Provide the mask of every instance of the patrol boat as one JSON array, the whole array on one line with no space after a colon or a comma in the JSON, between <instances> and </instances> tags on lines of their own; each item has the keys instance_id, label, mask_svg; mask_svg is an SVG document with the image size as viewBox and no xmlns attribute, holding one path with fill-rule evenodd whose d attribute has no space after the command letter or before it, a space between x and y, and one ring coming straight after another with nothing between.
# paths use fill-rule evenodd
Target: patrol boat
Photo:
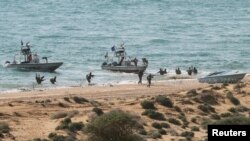
<instances>
[{"instance_id":1,"label":"patrol boat","mask_svg":"<svg viewBox=\"0 0 250 141\"><path fill-rule=\"evenodd\" d=\"M20 57L20 61L18 62L16 59L17 53L14 57L14 59L12 62L8 61L5 62L6 69L7 68L11 68L19 70L32 71L53 72L58 68L64 63L62 62L57 62L49 63L47 57L42 57L42 59L46 61L42 62L40 62L40 59L37 53L33 54L31 51L31 44L30 46L28 41L25 46L21 40L21 50L20 52L21 56L23 56L23 60L21 59L22 57Z\"/></svg>"},{"instance_id":2,"label":"patrol boat","mask_svg":"<svg viewBox=\"0 0 250 141\"><path fill-rule=\"evenodd\" d=\"M126 50L125 49L124 44L121 44L121 46L117 48L114 45L111 49L113 53L113 55L111 56L108 55L108 53L106 53L105 58L106 59L101 66L102 69L105 70L116 71L128 73L137 73L140 71L144 71L147 69L148 65L148 61L146 58L142 58L142 59L141 63L137 58L135 58L131 60L131 58L127 56Z\"/></svg>"}]
</instances>

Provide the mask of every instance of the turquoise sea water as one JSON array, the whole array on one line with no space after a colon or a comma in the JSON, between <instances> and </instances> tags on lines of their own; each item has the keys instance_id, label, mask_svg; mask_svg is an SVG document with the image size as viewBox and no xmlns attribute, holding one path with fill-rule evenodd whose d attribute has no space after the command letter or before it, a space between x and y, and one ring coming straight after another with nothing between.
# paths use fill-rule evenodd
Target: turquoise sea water
<instances>
[{"instance_id":1,"label":"turquoise sea water","mask_svg":"<svg viewBox=\"0 0 250 141\"><path fill-rule=\"evenodd\" d=\"M114 73L101 70L100 66L106 51L110 51L112 45L125 42L129 56L147 57L150 63L147 72L154 73L161 67L173 70L178 66L182 69L186 69L191 65L195 66L203 73L219 70L228 70L232 69L250 72L250 0L128 0L124 1L114 0L45 0L41 1L19 0L0 0L0 61L2 65L7 60L12 60L14 54L18 52L20 48L20 40L30 41L33 46L33 52L38 52L40 56L48 56L50 61L63 61L64 65L54 73L40 73L48 79L54 75L58 76L58 86L66 86L79 85L83 80L87 72L92 71L96 76L93 81L99 84L116 82L114 83L133 82L137 79L137 75L127 74ZM15 89L23 87L31 87L34 82L35 72L22 72L6 69L1 65L0 68L0 90L6 90ZM50 86L49 81L46 81L42 86Z\"/></svg>"}]
</instances>

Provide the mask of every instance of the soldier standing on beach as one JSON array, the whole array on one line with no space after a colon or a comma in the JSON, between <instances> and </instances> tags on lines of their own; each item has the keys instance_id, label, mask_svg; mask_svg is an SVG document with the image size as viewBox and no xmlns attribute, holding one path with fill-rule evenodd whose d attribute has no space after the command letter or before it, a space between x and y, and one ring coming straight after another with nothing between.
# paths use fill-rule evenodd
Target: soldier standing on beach
<instances>
[{"instance_id":1,"label":"soldier standing on beach","mask_svg":"<svg viewBox=\"0 0 250 141\"><path fill-rule=\"evenodd\" d=\"M93 75L92 75L91 71L90 73L86 75L86 78L90 86L91 80L91 78L95 76Z\"/></svg>"},{"instance_id":2,"label":"soldier standing on beach","mask_svg":"<svg viewBox=\"0 0 250 141\"><path fill-rule=\"evenodd\" d=\"M139 79L138 84L142 84L142 79L144 72L145 71L140 70L138 73L138 75Z\"/></svg>"},{"instance_id":3,"label":"soldier standing on beach","mask_svg":"<svg viewBox=\"0 0 250 141\"><path fill-rule=\"evenodd\" d=\"M147 87L150 87L151 85L151 81L153 77L152 73L151 75L150 73L147 77L148 84Z\"/></svg>"}]
</instances>

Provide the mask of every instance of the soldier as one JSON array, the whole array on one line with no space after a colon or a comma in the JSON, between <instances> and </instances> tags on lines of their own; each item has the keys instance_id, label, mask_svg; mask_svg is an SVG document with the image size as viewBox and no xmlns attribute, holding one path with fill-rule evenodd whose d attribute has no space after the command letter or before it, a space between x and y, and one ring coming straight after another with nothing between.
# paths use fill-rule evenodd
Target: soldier
<instances>
[{"instance_id":1,"label":"soldier","mask_svg":"<svg viewBox=\"0 0 250 141\"><path fill-rule=\"evenodd\" d=\"M55 84L56 80L56 75L55 77L50 79L50 82L53 84Z\"/></svg>"},{"instance_id":2,"label":"soldier","mask_svg":"<svg viewBox=\"0 0 250 141\"><path fill-rule=\"evenodd\" d=\"M91 78L95 76L93 75L92 75L91 71L90 73L86 75L86 78L90 86L91 80Z\"/></svg>"},{"instance_id":3,"label":"soldier","mask_svg":"<svg viewBox=\"0 0 250 141\"><path fill-rule=\"evenodd\" d=\"M160 75L168 74L167 73L166 69L164 69L164 71L161 67L158 73L160 73Z\"/></svg>"},{"instance_id":4,"label":"soldier","mask_svg":"<svg viewBox=\"0 0 250 141\"><path fill-rule=\"evenodd\" d=\"M198 69L197 71L196 67L193 68L193 73L196 75L198 73Z\"/></svg>"},{"instance_id":5,"label":"soldier","mask_svg":"<svg viewBox=\"0 0 250 141\"><path fill-rule=\"evenodd\" d=\"M147 87L150 87L151 85L151 81L153 77L152 73L151 75L150 73L147 77L148 84Z\"/></svg>"},{"instance_id":6,"label":"soldier","mask_svg":"<svg viewBox=\"0 0 250 141\"><path fill-rule=\"evenodd\" d=\"M179 75L181 74L181 71L179 67L176 69L176 74Z\"/></svg>"},{"instance_id":7,"label":"soldier","mask_svg":"<svg viewBox=\"0 0 250 141\"><path fill-rule=\"evenodd\" d=\"M188 75L190 75L191 76L193 71L190 66L189 69L187 71Z\"/></svg>"},{"instance_id":8,"label":"soldier","mask_svg":"<svg viewBox=\"0 0 250 141\"><path fill-rule=\"evenodd\" d=\"M37 84L41 84L44 80L45 82L44 76L40 77L40 75L36 74L36 78Z\"/></svg>"},{"instance_id":9,"label":"soldier","mask_svg":"<svg viewBox=\"0 0 250 141\"><path fill-rule=\"evenodd\" d=\"M138 75L139 79L138 84L142 84L142 79L144 72L145 71L140 70L138 73Z\"/></svg>"}]
</instances>

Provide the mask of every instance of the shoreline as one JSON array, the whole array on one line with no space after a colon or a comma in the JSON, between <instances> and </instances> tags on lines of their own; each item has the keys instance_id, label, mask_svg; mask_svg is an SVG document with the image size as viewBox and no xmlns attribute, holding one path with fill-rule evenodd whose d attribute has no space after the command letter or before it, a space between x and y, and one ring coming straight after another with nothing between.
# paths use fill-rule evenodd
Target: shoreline
<instances>
[{"instance_id":1,"label":"shoreline","mask_svg":"<svg viewBox=\"0 0 250 141\"><path fill-rule=\"evenodd\" d=\"M74 85L64 86L65 85L60 86L54 85L50 87L41 85L37 85L38 87L33 88L29 87L25 87L15 88L7 90L4 90L0 91L0 94L10 93L19 92L28 91L39 90L56 89L70 88L79 87L89 87L89 85L87 84L82 84L78 85ZM126 81L113 82L101 83L94 83L90 85L93 86L107 86L114 85L112 86L127 85L133 85L137 84L137 80L128 80ZM163 79L152 80L153 83L171 83L171 81L193 80L197 80L197 78L184 76L179 77L171 76L166 79L162 80ZM146 84L146 80L144 80L145 85Z\"/></svg>"},{"instance_id":2,"label":"shoreline","mask_svg":"<svg viewBox=\"0 0 250 141\"><path fill-rule=\"evenodd\" d=\"M62 87L48 88L41 88L43 89L38 88L33 90L23 91L22 90L13 92L4 92L0 93L0 101L11 99L20 99L24 100L26 98L39 98L54 97L58 97L78 95L87 96L85 97L89 98L93 97L100 98L102 93L110 92L113 93L121 91L126 91L127 94L121 95L122 97L131 96L133 97L131 93L136 92L140 92L145 90L145 93L146 94L139 94L142 95L150 95L150 94L146 92L147 90L152 91L159 93L165 91L169 93L179 91L183 91L189 89L193 87L198 88L202 87L203 88L209 86L208 84L199 83L196 79L180 79L182 80L169 81L168 80L166 84L166 81L161 81L153 82L151 87L149 88L144 84L140 85L136 84L128 84L108 85L110 84L105 85L101 85L81 86ZM105 95L105 97L110 97L107 95ZM96 93L100 93L99 96Z\"/></svg>"},{"instance_id":3,"label":"shoreline","mask_svg":"<svg viewBox=\"0 0 250 141\"><path fill-rule=\"evenodd\" d=\"M4 91L0 91L0 101L4 99L12 98L13 99L17 98L18 99L23 97L24 98L29 96L32 97L44 97L48 96L49 97L53 96L74 95L71 93L79 93L84 95L88 92L90 93L97 92L101 93L111 90L109 91L117 90L121 89L122 90L126 89L126 87L131 89L135 91L153 89L153 90L157 89L168 90L171 88L175 88L175 92L178 88L181 92L182 91L189 89L193 87L195 88L202 87L202 88L207 87L212 84L201 83L197 81L199 80L195 78L182 78L178 79L158 80L153 80L151 88L147 88L145 80L143 84L139 85L135 82L131 83L120 83L112 84L114 83L100 84L89 85L75 86L68 86L44 87L32 89L25 88L21 89L17 89ZM242 81L243 82L247 82L250 80L250 76L248 73ZM91 97L90 95L86 95L86 96ZM56 94L50 94L52 93L58 93Z\"/></svg>"},{"instance_id":4,"label":"shoreline","mask_svg":"<svg viewBox=\"0 0 250 141\"><path fill-rule=\"evenodd\" d=\"M71 116L71 120L75 122L82 122L86 125L95 115L92 111L94 107L101 108L105 113L115 109L120 109L131 113L139 117L141 121L146 124L145 129L149 132L156 129L150 126L156 121L142 115L144 110L141 106L141 102L145 100L154 101L156 97L160 95L168 97L173 101L174 105L181 108L190 124L187 129L182 128L182 126L171 124L171 129L165 129L169 134L163 136L159 141L171 140L176 138L181 139L181 136L176 136L176 134L180 134L185 131L189 131L191 127L195 126L200 128L200 131L195 131L194 141L206 138L206 131L200 124L192 123L192 118L197 118L197 120L204 120L200 117L210 118L210 116L201 112L198 107L203 103L198 103L191 97L187 96L187 92L193 90L202 95L203 91L207 91L211 90L216 99L221 104L213 105L219 115L227 113L230 108L234 107L230 101L226 99L226 95L225 90L229 90L233 92L235 96L239 99L242 105L249 107L250 100L249 98L250 90L249 77L243 81L247 81L244 94L238 94L233 88L238 84L231 84L225 87L220 84L211 85L197 82L197 80L178 80L167 83L163 82L154 82L149 89L145 84L140 85L136 84L130 84L98 86L72 87L53 89L37 90L0 94L0 104L1 108L0 117L1 122L8 123L11 129L10 134L5 134L5 138L13 141L12 137L18 140L31 140L37 138L46 138L49 134L54 132L60 134L65 135L65 132L60 130L55 130L64 118L52 119L53 116L62 113L70 114L71 113L77 113ZM157 109L156 110L164 114L167 119L172 118L178 119L180 113L175 111L175 108L167 108L160 105L156 104ZM75 98L81 99L85 99L89 102L79 103L75 102ZM79 132L78 138L84 139L88 136ZM148 141L154 141L156 140L148 138ZM249 114L245 112L244 115Z\"/></svg>"}]
</instances>

